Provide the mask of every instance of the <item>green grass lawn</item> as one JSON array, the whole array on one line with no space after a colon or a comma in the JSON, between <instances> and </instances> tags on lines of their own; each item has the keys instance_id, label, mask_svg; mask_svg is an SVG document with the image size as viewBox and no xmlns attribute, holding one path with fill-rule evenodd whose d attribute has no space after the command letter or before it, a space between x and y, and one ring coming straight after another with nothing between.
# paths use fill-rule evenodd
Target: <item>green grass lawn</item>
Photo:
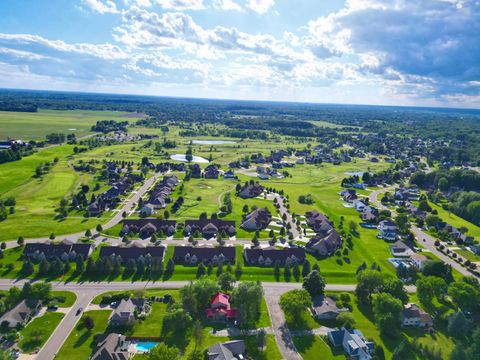
<instances>
[{"instance_id":1,"label":"green grass lawn","mask_svg":"<svg viewBox=\"0 0 480 360\"><path fill-rule=\"evenodd\" d=\"M65 314L53 312L47 312L46 314L33 320L23 329L19 332L21 339L18 345L22 352L27 353L33 352L35 350L41 348L48 339L63 318Z\"/></svg>"},{"instance_id":2,"label":"green grass lawn","mask_svg":"<svg viewBox=\"0 0 480 360\"><path fill-rule=\"evenodd\" d=\"M94 346L94 334L104 333L107 327L109 318L111 311L109 310L99 310L95 311L91 311L85 312L75 328L72 331L60 350L56 358L60 360L65 359L65 360L88 359ZM83 320L86 316L90 316L94 321L94 327L90 332L85 328Z\"/></svg>"},{"instance_id":3,"label":"green grass lawn","mask_svg":"<svg viewBox=\"0 0 480 360\"><path fill-rule=\"evenodd\" d=\"M325 360L344 359L347 357L343 354L334 354L331 347L319 336L313 335L309 336L304 336L294 337L293 340L296 348L301 355L304 360L315 360L320 359Z\"/></svg>"},{"instance_id":4,"label":"green grass lawn","mask_svg":"<svg viewBox=\"0 0 480 360\"><path fill-rule=\"evenodd\" d=\"M477 255L466 249L460 249L456 250L452 250L457 253L464 258L473 262L480 262L480 256Z\"/></svg>"},{"instance_id":5,"label":"green grass lawn","mask_svg":"<svg viewBox=\"0 0 480 360\"><path fill-rule=\"evenodd\" d=\"M440 206L432 202L429 202L430 206L434 209L438 211L438 216L444 221L458 228L465 227L468 229L467 235L474 236L475 240L480 241L480 227L444 209Z\"/></svg>"},{"instance_id":6,"label":"green grass lawn","mask_svg":"<svg viewBox=\"0 0 480 360\"><path fill-rule=\"evenodd\" d=\"M16 199L15 213L9 215L7 219L1 222L0 240L11 240L22 236L26 238L37 237L47 237L52 233L58 235L68 233L83 231L107 220L107 214L100 218L84 218L82 213L72 211L66 219L55 219L57 208L61 199L69 196L83 185L93 186L96 181L93 177L75 172L70 166L69 157L72 153L73 145L64 145L42 151L17 161L0 165L0 197L12 197ZM59 159L58 163L54 164L49 172L40 178L33 177L37 165L47 162L53 162L55 158Z\"/></svg>"},{"instance_id":7,"label":"green grass lawn","mask_svg":"<svg viewBox=\"0 0 480 360\"><path fill-rule=\"evenodd\" d=\"M64 299L63 301L57 300L52 301L51 304L57 305L58 307L65 308L72 307L75 302L77 298L75 294L75 293L68 291L52 291L52 296L57 298Z\"/></svg>"},{"instance_id":8,"label":"green grass lawn","mask_svg":"<svg viewBox=\"0 0 480 360\"><path fill-rule=\"evenodd\" d=\"M98 120L132 121L131 116L135 116L125 112L107 111L73 110L53 110L41 109L36 113L20 112L0 112L0 139L6 139L8 136L16 139L31 140L44 140L46 135L50 133L61 133L68 134L75 133L78 138L91 133L90 129Z\"/></svg>"}]
</instances>

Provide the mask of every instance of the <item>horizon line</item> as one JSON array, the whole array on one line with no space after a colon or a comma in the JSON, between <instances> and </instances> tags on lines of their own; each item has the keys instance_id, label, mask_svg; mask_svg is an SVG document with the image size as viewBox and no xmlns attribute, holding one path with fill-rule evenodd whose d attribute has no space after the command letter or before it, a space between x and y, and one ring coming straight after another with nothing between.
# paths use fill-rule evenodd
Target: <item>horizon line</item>
<instances>
[{"instance_id":1,"label":"horizon line","mask_svg":"<svg viewBox=\"0 0 480 360\"><path fill-rule=\"evenodd\" d=\"M116 92L88 91L66 90L36 89L20 88L6 88L0 87L0 92L5 91L43 92L58 93L65 93L90 95L101 95L139 97L149 98L150 97L157 98L180 99L188 100L219 101L265 103L284 104L324 105L344 106L375 107L381 107L402 108L404 109L413 108L429 110L446 110L475 111L480 111L480 107L460 107L438 106L405 105L400 105L364 103L321 102L301 101L260 100L220 97L215 98L188 96L159 95L147 94L137 94L122 92L114 93Z\"/></svg>"}]
</instances>

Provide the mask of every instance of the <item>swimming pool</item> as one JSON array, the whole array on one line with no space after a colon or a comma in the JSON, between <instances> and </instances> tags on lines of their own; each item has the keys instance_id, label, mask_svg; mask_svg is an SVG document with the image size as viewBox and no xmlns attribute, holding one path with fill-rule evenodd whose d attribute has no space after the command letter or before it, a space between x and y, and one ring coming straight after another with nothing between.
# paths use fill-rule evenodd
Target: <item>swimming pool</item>
<instances>
[{"instance_id":1,"label":"swimming pool","mask_svg":"<svg viewBox=\"0 0 480 360\"><path fill-rule=\"evenodd\" d=\"M141 341L134 344L136 353L137 352L147 352L149 351L159 343L157 342L141 342Z\"/></svg>"}]
</instances>

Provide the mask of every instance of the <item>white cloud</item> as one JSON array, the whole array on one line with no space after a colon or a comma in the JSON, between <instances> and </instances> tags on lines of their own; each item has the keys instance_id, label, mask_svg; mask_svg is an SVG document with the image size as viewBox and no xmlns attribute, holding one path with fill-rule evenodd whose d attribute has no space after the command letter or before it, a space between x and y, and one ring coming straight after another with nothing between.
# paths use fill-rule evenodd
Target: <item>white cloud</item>
<instances>
[{"instance_id":1,"label":"white cloud","mask_svg":"<svg viewBox=\"0 0 480 360\"><path fill-rule=\"evenodd\" d=\"M256 12L259 14L262 14L266 12L272 7L275 5L275 0L247 0L247 7Z\"/></svg>"},{"instance_id":2,"label":"white cloud","mask_svg":"<svg viewBox=\"0 0 480 360\"><path fill-rule=\"evenodd\" d=\"M232 0L214 0L212 4L213 7L217 9L228 11L234 11L243 12L243 9L239 4Z\"/></svg>"},{"instance_id":3,"label":"white cloud","mask_svg":"<svg viewBox=\"0 0 480 360\"><path fill-rule=\"evenodd\" d=\"M82 4L90 9L95 12L97 12L101 14L110 13L114 14L119 12L116 5L114 1L110 0L82 0Z\"/></svg>"},{"instance_id":4,"label":"white cloud","mask_svg":"<svg viewBox=\"0 0 480 360\"><path fill-rule=\"evenodd\" d=\"M173 10L200 10L205 8L204 3L203 5L203 0L156 0L156 3L160 5L162 7L166 9Z\"/></svg>"},{"instance_id":5,"label":"white cloud","mask_svg":"<svg viewBox=\"0 0 480 360\"><path fill-rule=\"evenodd\" d=\"M153 5L151 0L125 0L125 4L128 6L149 7L150 7Z\"/></svg>"}]
</instances>

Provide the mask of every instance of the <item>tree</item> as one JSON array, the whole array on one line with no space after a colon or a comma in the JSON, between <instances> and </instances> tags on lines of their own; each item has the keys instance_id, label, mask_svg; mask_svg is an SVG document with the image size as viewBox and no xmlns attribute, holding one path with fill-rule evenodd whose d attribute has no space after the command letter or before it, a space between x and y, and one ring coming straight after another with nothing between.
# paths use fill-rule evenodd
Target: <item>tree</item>
<instances>
[{"instance_id":1,"label":"tree","mask_svg":"<svg viewBox=\"0 0 480 360\"><path fill-rule=\"evenodd\" d=\"M402 340L394 350L392 354L392 360L402 360L408 358L408 345L409 345L406 340Z\"/></svg>"},{"instance_id":2,"label":"tree","mask_svg":"<svg viewBox=\"0 0 480 360\"><path fill-rule=\"evenodd\" d=\"M310 273L311 269L310 263L307 258L303 264L302 271L302 275L304 278Z\"/></svg>"},{"instance_id":3,"label":"tree","mask_svg":"<svg viewBox=\"0 0 480 360\"><path fill-rule=\"evenodd\" d=\"M285 314L292 317L296 321L300 320L301 316L306 309L312 306L312 302L310 294L305 290L301 289L297 289L288 292L280 296L280 305Z\"/></svg>"},{"instance_id":4,"label":"tree","mask_svg":"<svg viewBox=\"0 0 480 360\"><path fill-rule=\"evenodd\" d=\"M6 249L6 243L5 242L1 242L0 247L2 250Z\"/></svg>"},{"instance_id":5,"label":"tree","mask_svg":"<svg viewBox=\"0 0 480 360\"><path fill-rule=\"evenodd\" d=\"M23 264L22 267L21 271L24 276L28 276L34 273L34 266L30 259L26 259Z\"/></svg>"},{"instance_id":6,"label":"tree","mask_svg":"<svg viewBox=\"0 0 480 360\"><path fill-rule=\"evenodd\" d=\"M477 305L479 300L479 293L478 288L474 287L474 286L462 281L460 281L451 283L448 289L448 294L452 300L459 308L464 309L471 309Z\"/></svg>"},{"instance_id":7,"label":"tree","mask_svg":"<svg viewBox=\"0 0 480 360\"><path fill-rule=\"evenodd\" d=\"M260 314L260 309L263 296L263 289L260 282L241 282L233 291L232 298L234 303L238 310L239 316L239 320L242 325L251 325L255 324Z\"/></svg>"},{"instance_id":8,"label":"tree","mask_svg":"<svg viewBox=\"0 0 480 360\"><path fill-rule=\"evenodd\" d=\"M400 300L403 304L407 304L409 299L408 293L407 292L403 285L403 283L400 279L392 278L386 280L380 289L380 292L383 292L388 293L394 297Z\"/></svg>"},{"instance_id":9,"label":"tree","mask_svg":"<svg viewBox=\"0 0 480 360\"><path fill-rule=\"evenodd\" d=\"M51 296L51 290L52 288L50 283L40 282L36 283L34 283L31 288L31 293L30 298L40 300L45 303Z\"/></svg>"},{"instance_id":10,"label":"tree","mask_svg":"<svg viewBox=\"0 0 480 360\"><path fill-rule=\"evenodd\" d=\"M205 265L202 263L204 262L200 262L197 269L197 278L199 278L205 275L206 271Z\"/></svg>"},{"instance_id":11,"label":"tree","mask_svg":"<svg viewBox=\"0 0 480 360\"><path fill-rule=\"evenodd\" d=\"M76 274L80 274L84 272L85 269L83 257L81 256L77 256L75 262L76 260L76 268L75 272Z\"/></svg>"},{"instance_id":12,"label":"tree","mask_svg":"<svg viewBox=\"0 0 480 360\"><path fill-rule=\"evenodd\" d=\"M348 312L343 312L339 314L336 319L337 323L341 325L340 326L350 329L355 325L355 320L353 316Z\"/></svg>"},{"instance_id":13,"label":"tree","mask_svg":"<svg viewBox=\"0 0 480 360\"><path fill-rule=\"evenodd\" d=\"M420 279L416 281L417 291L417 295L420 302L426 306L430 305L434 297L438 297L441 298L446 292L447 287L446 283L443 279L433 276L428 276Z\"/></svg>"},{"instance_id":14,"label":"tree","mask_svg":"<svg viewBox=\"0 0 480 360\"><path fill-rule=\"evenodd\" d=\"M468 323L462 311L456 313L451 315L448 320L448 333L453 337L460 339L464 338L467 335L468 331Z\"/></svg>"},{"instance_id":15,"label":"tree","mask_svg":"<svg viewBox=\"0 0 480 360\"><path fill-rule=\"evenodd\" d=\"M95 326L93 318L89 317L91 316L86 316L84 319L84 325L88 332L92 332L91 331L94 327Z\"/></svg>"},{"instance_id":16,"label":"tree","mask_svg":"<svg viewBox=\"0 0 480 360\"><path fill-rule=\"evenodd\" d=\"M218 284L214 280L202 278L198 280L187 285L180 290L181 301L183 306L192 316L196 316L201 314L205 311L203 310L208 307L211 300L212 296L220 290Z\"/></svg>"},{"instance_id":17,"label":"tree","mask_svg":"<svg viewBox=\"0 0 480 360\"><path fill-rule=\"evenodd\" d=\"M354 221L352 219L349 223L349 226L350 232L355 233L357 232L357 223Z\"/></svg>"},{"instance_id":18,"label":"tree","mask_svg":"<svg viewBox=\"0 0 480 360\"><path fill-rule=\"evenodd\" d=\"M175 334L178 336L184 336L185 331L190 328L192 322L192 318L188 312L181 306L175 304L170 306L167 312L164 317L162 332Z\"/></svg>"},{"instance_id":19,"label":"tree","mask_svg":"<svg viewBox=\"0 0 480 360\"><path fill-rule=\"evenodd\" d=\"M48 260L44 258L45 259L42 259L39 265L39 269L38 271L40 275L45 276L49 274L50 270L50 264Z\"/></svg>"},{"instance_id":20,"label":"tree","mask_svg":"<svg viewBox=\"0 0 480 360\"><path fill-rule=\"evenodd\" d=\"M448 283L453 281L452 271L451 266L445 263L441 260L427 260L423 267L422 273L426 276L435 276L439 277L443 279Z\"/></svg>"},{"instance_id":21,"label":"tree","mask_svg":"<svg viewBox=\"0 0 480 360\"><path fill-rule=\"evenodd\" d=\"M257 331L256 337L257 343L257 347L263 351L264 348L266 344L266 331L262 328Z\"/></svg>"},{"instance_id":22,"label":"tree","mask_svg":"<svg viewBox=\"0 0 480 360\"><path fill-rule=\"evenodd\" d=\"M218 281L219 285L222 291L226 291L224 292L231 291L233 288L233 284L235 281L235 280L232 275L228 272L224 272L219 276Z\"/></svg>"},{"instance_id":23,"label":"tree","mask_svg":"<svg viewBox=\"0 0 480 360\"><path fill-rule=\"evenodd\" d=\"M372 294L376 292L382 287L384 283L384 279L383 275L379 272L375 270L363 270L358 273L357 278L357 284L355 292L360 303L370 303L371 301Z\"/></svg>"},{"instance_id":24,"label":"tree","mask_svg":"<svg viewBox=\"0 0 480 360\"><path fill-rule=\"evenodd\" d=\"M311 297L318 296L320 296L324 294L325 285L325 281L318 271L314 270L313 270L304 278L302 287L309 293Z\"/></svg>"},{"instance_id":25,"label":"tree","mask_svg":"<svg viewBox=\"0 0 480 360\"><path fill-rule=\"evenodd\" d=\"M403 305L401 301L395 298L391 295L386 293L379 293L373 295L372 300L372 310L377 324L381 333L392 336L394 336L397 334L400 324L400 314L403 309Z\"/></svg>"},{"instance_id":26,"label":"tree","mask_svg":"<svg viewBox=\"0 0 480 360\"><path fill-rule=\"evenodd\" d=\"M3 360L14 360L15 358L12 352L8 350L1 347L0 348L0 359Z\"/></svg>"},{"instance_id":27,"label":"tree","mask_svg":"<svg viewBox=\"0 0 480 360\"><path fill-rule=\"evenodd\" d=\"M103 230L103 228L101 224L98 224L96 227L96 231L99 233L101 233Z\"/></svg>"},{"instance_id":28,"label":"tree","mask_svg":"<svg viewBox=\"0 0 480 360\"><path fill-rule=\"evenodd\" d=\"M408 221L408 216L405 214L398 214L398 215L395 220L396 223L401 232L405 233L406 232L407 232L410 226L409 219Z\"/></svg>"},{"instance_id":29,"label":"tree","mask_svg":"<svg viewBox=\"0 0 480 360\"><path fill-rule=\"evenodd\" d=\"M87 229L85 233L86 238L87 237L91 237L92 235L92 233L90 229Z\"/></svg>"},{"instance_id":30,"label":"tree","mask_svg":"<svg viewBox=\"0 0 480 360\"><path fill-rule=\"evenodd\" d=\"M195 353L196 353L198 348L201 344L203 340L204 335L203 330L202 324L198 320L194 322L192 330L192 336L195 342L194 354Z\"/></svg>"},{"instance_id":31,"label":"tree","mask_svg":"<svg viewBox=\"0 0 480 360\"><path fill-rule=\"evenodd\" d=\"M17 242L17 243L19 246L23 246L24 244L24 240L23 236L19 236Z\"/></svg>"},{"instance_id":32,"label":"tree","mask_svg":"<svg viewBox=\"0 0 480 360\"><path fill-rule=\"evenodd\" d=\"M148 360L174 360L178 359L179 355L179 350L175 347L171 347L162 342L158 344L148 352L147 357Z\"/></svg>"}]
</instances>

